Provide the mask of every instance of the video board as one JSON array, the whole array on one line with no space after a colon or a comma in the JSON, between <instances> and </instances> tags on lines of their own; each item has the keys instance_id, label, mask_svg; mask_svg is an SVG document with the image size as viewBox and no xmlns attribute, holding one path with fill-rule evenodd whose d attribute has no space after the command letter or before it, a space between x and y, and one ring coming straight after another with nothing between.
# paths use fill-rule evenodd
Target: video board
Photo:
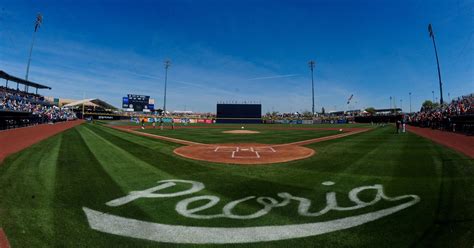
<instances>
[{"instance_id":1,"label":"video board","mask_svg":"<svg viewBox=\"0 0 474 248\"><path fill-rule=\"evenodd\" d=\"M125 109L134 109L132 110L138 112L149 111L154 111L154 100L150 98L150 96L143 95L129 94L128 93L127 97L123 97L122 102L122 108Z\"/></svg>"}]
</instances>

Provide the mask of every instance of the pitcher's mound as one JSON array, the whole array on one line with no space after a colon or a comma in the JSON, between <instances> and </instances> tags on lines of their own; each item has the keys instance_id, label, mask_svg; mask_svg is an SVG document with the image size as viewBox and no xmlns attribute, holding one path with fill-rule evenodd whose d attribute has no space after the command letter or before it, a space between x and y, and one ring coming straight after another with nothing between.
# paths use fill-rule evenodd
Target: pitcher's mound
<instances>
[{"instance_id":1,"label":"pitcher's mound","mask_svg":"<svg viewBox=\"0 0 474 248\"><path fill-rule=\"evenodd\" d=\"M260 164L279 163L302 159L310 157L316 152L310 148L294 145L277 145L255 144L213 144L211 145L199 145L183 146L174 150L174 153L181 156L192 159L213 162L235 164Z\"/></svg>"},{"instance_id":2,"label":"pitcher's mound","mask_svg":"<svg viewBox=\"0 0 474 248\"><path fill-rule=\"evenodd\" d=\"M224 131L221 133L237 134L253 134L260 133L259 131L245 130L232 130L228 131Z\"/></svg>"}]
</instances>

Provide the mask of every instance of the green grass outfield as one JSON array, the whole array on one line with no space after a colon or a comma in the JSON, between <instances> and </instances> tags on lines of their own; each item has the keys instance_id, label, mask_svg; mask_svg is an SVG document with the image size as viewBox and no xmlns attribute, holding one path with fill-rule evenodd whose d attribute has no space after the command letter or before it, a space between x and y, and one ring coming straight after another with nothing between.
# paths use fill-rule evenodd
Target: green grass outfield
<instances>
[{"instance_id":1,"label":"green grass outfield","mask_svg":"<svg viewBox=\"0 0 474 248\"><path fill-rule=\"evenodd\" d=\"M226 203L248 196L267 196L278 199L277 193L285 192L312 200L311 211L318 211L326 206L325 193L335 191L339 206L352 206L346 195L353 188L382 183L388 196L415 194L421 198L420 202L399 212L356 227L315 236L279 241L226 245L234 247L473 247L474 240L474 161L461 154L410 133L396 135L392 127L380 127L368 132L334 140L317 143L307 146L316 150L316 155L307 159L281 164L250 166L215 164L181 158L173 154L176 144L124 132L96 124L83 124L32 146L7 158L0 166L0 223L13 247L205 247L217 245L187 245L155 242L103 233L91 229L82 208L85 207L110 214L151 222L174 225L209 227L247 227L310 223L338 219L378 210L395 204L383 201L367 208L350 211L332 211L317 217L305 217L298 214L296 203L274 209L268 214L259 218L243 220L223 218L205 220L188 218L178 214L175 210L176 203L192 196L211 195L219 197L221 201L215 206L199 214L219 214ZM126 195L131 191L142 190L156 186L158 180L185 179L204 183L207 188L197 193L180 197L139 199L119 207L109 207L104 203ZM250 214L262 208L254 201L245 201L234 210L239 214ZM186 138L209 142L205 133L192 131ZM365 192L360 197L368 202L374 197L370 192ZM336 182L331 186L320 185L326 181ZM288 131L281 139L294 135Z\"/></svg>"}]
</instances>

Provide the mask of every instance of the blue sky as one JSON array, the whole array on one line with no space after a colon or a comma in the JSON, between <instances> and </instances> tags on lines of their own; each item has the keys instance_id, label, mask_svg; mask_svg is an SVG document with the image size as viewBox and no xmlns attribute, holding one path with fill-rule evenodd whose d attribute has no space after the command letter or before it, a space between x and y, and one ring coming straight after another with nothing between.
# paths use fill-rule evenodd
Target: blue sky
<instances>
[{"instance_id":1,"label":"blue sky","mask_svg":"<svg viewBox=\"0 0 474 248\"><path fill-rule=\"evenodd\" d=\"M95 1L45 1L1 0L0 5L0 69L24 78L36 12L44 14L44 22L38 33L33 55L29 79L52 87L52 91L40 91L43 95L67 98L100 98L120 107L122 97L129 93L151 95L161 107L163 100L164 76L163 60L170 59L167 110L215 111L215 102L225 100L260 101L264 112L273 110L282 112L311 110L311 81L307 62L311 59L316 60L315 79L316 108L347 110L346 100L353 93L354 97L350 107L362 108L372 106L378 108L389 107L389 96L395 97L397 105L408 111L408 92L412 92L412 108L417 110L423 100L432 98L432 89L439 96L438 81L433 47L427 31L428 22L433 24L441 63L445 100L448 92L453 97L474 92L474 2L465 0L433 1L416 0L412 1L346 1L342 0L312 1L229 0L197 1L172 0L166 1L123 1L119 0Z\"/></svg>"}]
</instances>

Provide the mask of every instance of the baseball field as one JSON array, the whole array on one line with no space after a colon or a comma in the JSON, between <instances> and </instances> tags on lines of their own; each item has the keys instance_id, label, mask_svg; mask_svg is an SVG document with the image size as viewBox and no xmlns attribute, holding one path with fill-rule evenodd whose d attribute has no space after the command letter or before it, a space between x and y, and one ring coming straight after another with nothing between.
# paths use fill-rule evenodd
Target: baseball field
<instances>
[{"instance_id":1,"label":"baseball field","mask_svg":"<svg viewBox=\"0 0 474 248\"><path fill-rule=\"evenodd\" d=\"M474 243L474 159L409 132L396 134L393 126L349 125L316 125L305 128L286 125L247 125L243 128L233 125L194 126L159 129L148 126L143 130L129 123L102 123L81 124L43 140L5 158L0 165L0 230L11 247L301 247L472 247ZM288 151L299 156L289 158Z\"/></svg>"}]
</instances>

